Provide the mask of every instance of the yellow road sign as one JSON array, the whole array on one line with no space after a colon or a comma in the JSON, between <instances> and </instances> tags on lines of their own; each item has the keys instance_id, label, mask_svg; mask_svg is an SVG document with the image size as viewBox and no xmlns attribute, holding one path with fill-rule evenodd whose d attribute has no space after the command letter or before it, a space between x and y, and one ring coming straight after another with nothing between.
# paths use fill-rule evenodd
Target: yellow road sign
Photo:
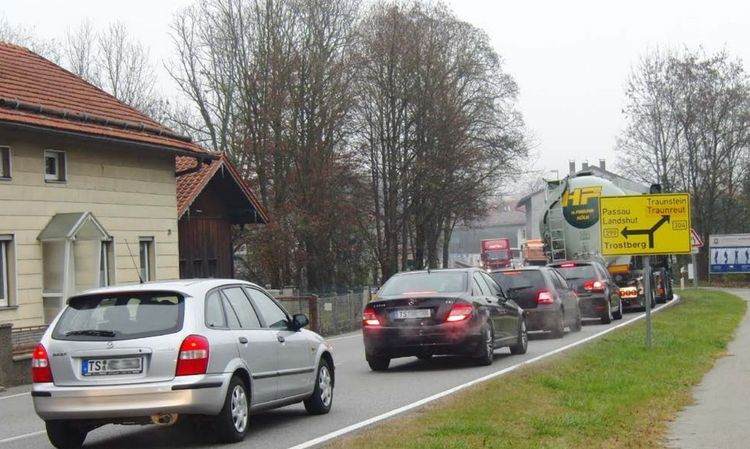
<instances>
[{"instance_id":1,"label":"yellow road sign","mask_svg":"<svg viewBox=\"0 0 750 449\"><path fill-rule=\"evenodd\" d=\"M606 256L631 255L690 254L691 247L690 196L686 192L677 194L665 194L600 197L599 206L601 241L601 254Z\"/></svg>"}]
</instances>

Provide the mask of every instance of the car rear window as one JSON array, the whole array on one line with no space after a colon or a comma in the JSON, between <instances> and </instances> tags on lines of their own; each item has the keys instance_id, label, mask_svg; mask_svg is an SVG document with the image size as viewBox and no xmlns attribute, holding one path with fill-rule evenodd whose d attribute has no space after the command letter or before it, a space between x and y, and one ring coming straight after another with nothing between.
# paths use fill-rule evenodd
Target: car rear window
<instances>
[{"instance_id":1,"label":"car rear window","mask_svg":"<svg viewBox=\"0 0 750 449\"><path fill-rule=\"evenodd\" d=\"M545 282L540 271L534 270L515 270L517 271L494 272L490 274L506 293L511 290L518 290L527 288L540 289L545 288Z\"/></svg>"},{"instance_id":2,"label":"car rear window","mask_svg":"<svg viewBox=\"0 0 750 449\"><path fill-rule=\"evenodd\" d=\"M467 272L433 271L431 272L409 273L396 275L390 278L378 293L381 296L442 293L463 292L467 291Z\"/></svg>"},{"instance_id":3,"label":"car rear window","mask_svg":"<svg viewBox=\"0 0 750 449\"><path fill-rule=\"evenodd\" d=\"M577 265L573 266L554 266L563 276L566 280L587 279L599 279L600 276L598 276L593 266L589 265Z\"/></svg>"},{"instance_id":4,"label":"car rear window","mask_svg":"<svg viewBox=\"0 0 750 449\"><path fill-rule=\"evenodd\" d=\"M77 296L71 299L54 329L52 338L64 340L123 340L157 336L175 333L182 329L184 313L184 298L177 293L165 292L139 292L135 294L100 295Z\"/></svg>"}]
</instances>

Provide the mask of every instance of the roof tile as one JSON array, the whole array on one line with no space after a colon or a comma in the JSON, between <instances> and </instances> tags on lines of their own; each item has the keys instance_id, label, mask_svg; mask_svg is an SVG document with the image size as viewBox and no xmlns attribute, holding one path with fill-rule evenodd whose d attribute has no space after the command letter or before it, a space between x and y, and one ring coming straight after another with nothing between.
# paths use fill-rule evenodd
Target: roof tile
<instances>
[{"instance_id":1,"label":"roof tile","mask_svg":"<svg viewBox=\"0 0 750 449\"><path fill-rule=\"evenodd\" d=\"M0 121L4 122L35 126L166 147L182 152L193 153L206 153L198 145L176 138L173 132L141 112L121 102L114 97L62 68L25 48L0 41ZM137 127L108 126L78 119L83 115L97 116L114 121L131 123ZM18 109L17 102L41 107L41 112ZM65 117L48 113L44 109L68 112Z\"/></svg>"}]
</instances>

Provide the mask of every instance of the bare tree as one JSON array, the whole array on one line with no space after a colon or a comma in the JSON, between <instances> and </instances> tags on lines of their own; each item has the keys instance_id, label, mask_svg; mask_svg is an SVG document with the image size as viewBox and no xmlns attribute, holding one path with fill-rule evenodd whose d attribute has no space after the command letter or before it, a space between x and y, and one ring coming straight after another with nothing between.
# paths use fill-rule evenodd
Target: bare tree
<instances>
[{"instance_id":1,"label":"bare tree","mask_svg":"<svg viewBox=\"0 0 750 449\"><path fill-rule=\"evenodd\" d=\"M80 24L77 30L69 29L66 36L64 52L67 66L70 71L85 80L95 85L101 86L98 60L97 55L99 49L97 45L97 34L93 27L92 22L88 19L84 19Z\"/></svg>"},{"instance_id":2,"label":"bare tree","mask_svg":"<svg viewBox=\"0 0 750 449\"><path fill-rule=\"evenodd\" d=\"M700 51L684 50L678 53L655 53L643 59L641 64L633 73L627 94L629 103L625 113L630 121L618 147L622 152L622 166L630 174L646 181L659 180L670 189L690 192L693 202L693 224L706 240L711 233L741 231L748 217L742 213L748 209L742 205L748 172L748 150L750 146L750 80L740 61L731 59L724 51L709 56Z\"/></svg>"},{"instance_id":3,"label":"bare tree","mask_svg":"<svg viewBox=\"0 0 750 449\"><path fill-rule=\"evenodd\" d=\"M11 25L4 16L0 16L0 42L6 42L29 48L29 49L51 61L59 64L62 59L58 44L55 40L46 40L38 38L35 34L34 30L26 27Z\"/></svg>"}]
</instances>

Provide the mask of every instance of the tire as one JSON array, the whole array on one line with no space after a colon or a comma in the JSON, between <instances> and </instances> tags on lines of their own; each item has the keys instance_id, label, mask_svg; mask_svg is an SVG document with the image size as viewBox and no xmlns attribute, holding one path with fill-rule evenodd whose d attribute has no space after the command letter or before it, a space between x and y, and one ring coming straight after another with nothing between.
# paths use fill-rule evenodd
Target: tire
<instances>
[{"instance_id":1,"label":"tire","mask_svg":"<svg viewBox=\"0 0 750 449\"><path fill-rule=\"evenodd\" d=\"M219 414L214 418L213 426L220 443L234 443L242 441L245 437L247 433L249 425L249 399L245 383L238 376L233 376L230 381L223 407Z\"/></svg>"},{"instance_id":2,"label":"tire","mask_svg":"<svg viewBox=\"0 0 750 449\"><path fill-rule=\"evenodd\" d=\"M390 362L390 358L386 357L378 356L370 356L372 357L367 357L367 361L372 371L385 371L388 369Z\"/></svg>"},{"instance_id":3,"label":"tire","mask_svg":"<svg viewBox=\"0 0 750 449\"><path fill-rule=\"evenodd\" d=\"M81 447L87 435L88 431L74 422L70 421L55 420L45 422L46 432L49 440L52 445L59 449L77 449Z\"/></svg>"},{"instance_id":4,"label":"tire","mask_svg":"<svg viewBox=\"0 0 750 449\"><path fill-rule=\"evenodd\" d=\"M563 338L564 334L565 320L565 316L563 311L561 310L559 314L557 315L555 325L550 331L553 338Z\"/></svg>"},{"instance_id":5,"label":"tire","mask_svg":"<svg viewBox=\"0 0 750 449\"><path fill-rule=\"evenodd\" d=\"M605 313L601 316L600 320L602 324L607 324L611 323L612 320L611 305L608 299L606 302L606 308Z\"/></svg>"},{"instance_id":6,"label":"tire","mask_svg":"<svg viewBox=\"0 0 750 449\"><path fill-rule=\"evenodd\" d=\"M579 308L576 318L576 319L572 325L570 326L570 330L573 332L577 332L581 331L582 327L582 316Z\"/></svg>"},{"instance_id":7,"label":"tire","mask_svg":"<svg viewBox=\"0 0 750 449\"><path fill-rule=\"evenodd\" d=\"M621 298L618 298L618 307L617 311L612 313L612 315L615 320L619 320L623 318L622 303L622 302Z\"/></svg>"},{"instance_id":8,"label":"tire","mask_svg":"<svg viewBox=\"0 0 750 449\"><path fill-rule=\"evenodd\" d=\"M321 358L318 368L317 373L314 390L311 396L304 400L304 405L307 412L312 415L318 415L327 414L331 408L333 399L334 379L330 366L327 360Z\"/></svg>"},{"instance_id":9,"label":"tire","mask_svg":"<svg viewBox=\"0 0 750 449\"><path fill-rule=\"evenodd\" d=\"M517 338L516 344L510 346L510 350L511 354L518 355L527 353L528 343L528 334L526 324L526 320L523 318L519 326L519 332Z\"/></svg>"},{"instance_id":10,"label":"tire","mask_svg":"<svg viewBox=\"0 0 750 449\"><path fill-rule=\"evenodd\" d=\"M481 340L474 359L477 365L482 366L487 366L492 364L494 357L494 334L492 330L492 326L488 323L482 326L481 335Z\"/></svg>"}]
</instances>

